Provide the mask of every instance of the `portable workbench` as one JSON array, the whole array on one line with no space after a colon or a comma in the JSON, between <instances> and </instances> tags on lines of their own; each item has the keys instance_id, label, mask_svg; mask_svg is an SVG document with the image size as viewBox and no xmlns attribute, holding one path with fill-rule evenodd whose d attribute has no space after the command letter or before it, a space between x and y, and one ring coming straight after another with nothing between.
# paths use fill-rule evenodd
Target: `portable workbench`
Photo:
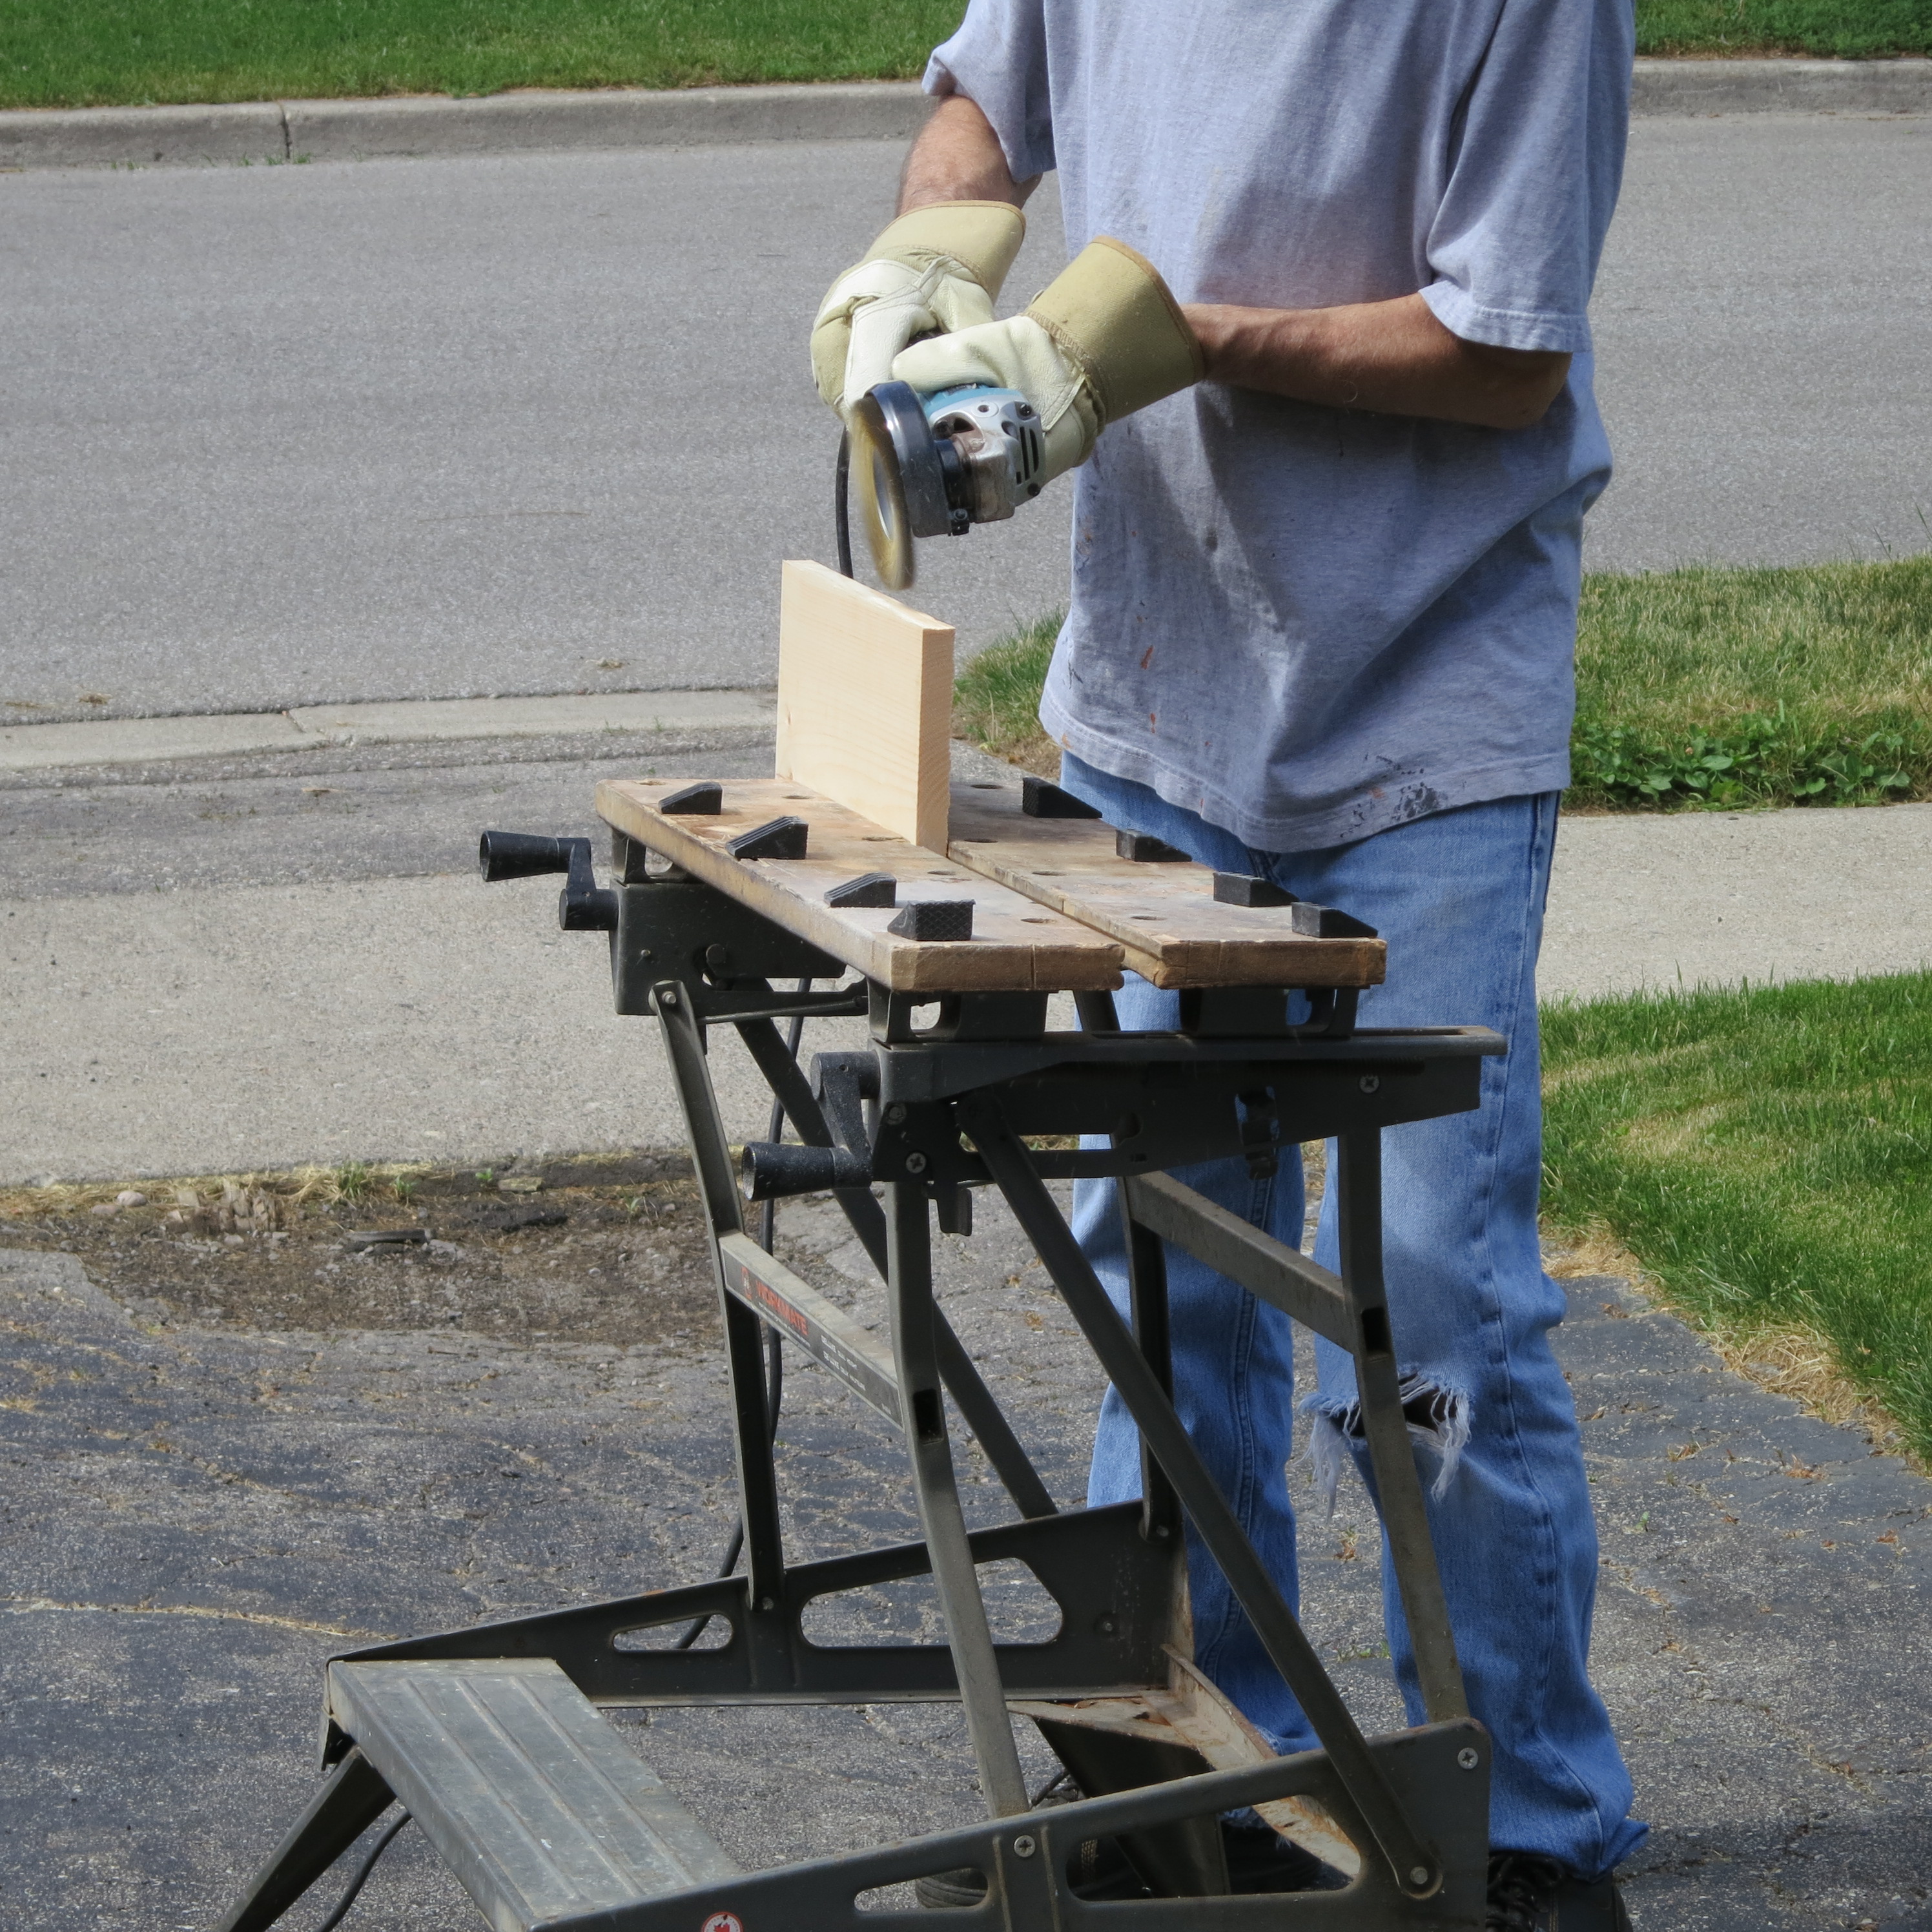
<instances>
[{"instance_id":1,"label":"portable workbench","mask_svg":"<svg viewBox=\"0 0 1932 1932\"><path fill-rule=\"evenodd\" d=\"M1382 976L1381 944L1346 914L1300 905L1228 903L1269 895L1116 835L1052 788L1017 782L956 788L948 852L919 848L791 780L728 784L608 783L597 800L614 840L616 884L597 886L587 840L486 839L489 875L564 870L562 923L608 933L616 1010L658 1019L680 1099L716 1250L734 1402L745 1567L717 1581L372 1648L334 1659L327 1671L326 1782L224 1928L268 1927L394 1802L400 1800L494 1926L660 1932L906 1932L922 1918L858 1908L858 1894L940 1870L976 1866L988 1886L970 1925L1126 1927L1185 1932L1312 1914L1335 1926L1479 1927L1486 1855L1487 1738L1468 1715L1429 1539L1379 1273L1378 1135L1384 1126L1472 1108L1494 1034L1466 1028L1378 1031L1354 1024L1358 990ZM1354 1355L1367 1443L1431 1721L1365 1739L1186 1436L1167 1394L1162 1243L1177 1243ZM962 1705L989 1811L986 1823L874 1852L746 1875L596 1714L596 1706L874 1702L956 1697ZM1142 1432L1142 1502L1057 1511L1018 1439L933 1300L929 1229L969 1230L972 1192L991 1185L1003 1195ZM762 1348L782 1336L904 1435L924 1540L826 1562L788 1564L780 1534ZM1321 1751L1278 1759L1190 1661L1182 1519L1215 1557L1323 1743ZM1334 1276L1165 1176L1164 1169L1232 1155L1264 1174L1286 1147L1334 1138L1342 1268ZM830 1189L884 1276L891 1346L775 1261L746 1231L746 1202ZM931 1572L944 1611L946 1645L822 1647L801 1623L814 1598ZM1229 1898L1216 1817L1246 1805L1353 1877L1337 1892ZM1117 1315L1044 1184L1083 1174L1120 1176L1132 1265L1132 1321ZM746 1148L734 1170L706 1066L706 1029L736 1027L797 1136ZM975 1565L1022 1562L1059 1606L1060 1630L1048 1642L999 1645L990 1636ZM944 1390L1006 1485L1016 1520L970 1533L961 1516ZM1008 1717L1032 1719L1088 1796L1030 1814ZM1074 1892L1068 1859L1084 1840L1117 1839L1150 1896L1099 1902ZM1126 968L1184 993L1177 1030L1121 1032L1110 997ZM795 1015L867 1016L870 1046L796 1063L776 1022ZM730 1634L716 1648L647 1648L647 1634L711 1618ZM1079 1030L1048 1027L1051 994L1078 1002Z\"/></svg>"},{"instance_id":2,"label":"portable workbench","mask_svg":"<svg viewBox=\"0 0 1932 1932\"><path fill-rule=\"evenodd\" d=\"M1382 944L1349 911L1294 903L1264 881L1215 874L1034 778L946 783L951 633L813 566L788 566L776 779L601 785L615 876L600 886L589 840L485 833L485 878L562 872L562 926L608 934L616 1009L658 1022L713 1239L736 1452L741 1535L716 1580L355 1651L327 1666L322 1786L221 1929L268 1928L398 1801L500 1932L933 1932L928 1914L860 1907L861 1894L966 1867L984 1875L985 1903L961 1910L959 1932L1232 1932L1291 1923L1479 1931L1488 1858L1489 1738L1468 1714L1427 1526L1381 1275L1381 1130L1477 1106L1482 1060L1504 1043L1485 1029L1360 1028L1358 996L1384 974ZM1164 1244L1192 1254L1353 1355L1367 1450L1428 1717L1418 1727L1365 1738L1190 1442L1170 1400ZM985 1822L865 1852L747 1874L598 1714L598 1707L922 1701L961 1703L988 1814ZM1059 1510L933 1294L931 1229L970 1234L974 1192L997 1188L1141 1430L1142 1500ZM788 1562L780 1529L766 1354L798 1348L904 1438L922 1540L827 1560ZM1320 1750L1280 1758L1191 1661L1184 1523L1219 1565L1320 1740ZM1263 1177L1298 1142L1332 1139L1342 1268L1334 1274L1173 1180L1168 1170L1232 1156ZM830 1191L880 1274L890 1345L771 1256L770 1203ZM806 1611L820 1598L930 1574L944 1616L945 1644L821 1643L806 1634ZM1218 1818L1246 1807L1349 1878L1340 1890L1232 1896ZM1117 1176L1130 1268L1130 1319L1115 1311L1046 1184ZM768 1139L729 1147L706 1066L707 1031L734 1027L776 1096ZM1042 1642L993 1640L976 1567L1016 1559L1058 1606L1058 1631ZM969 1532L956 1486L947 1398L1004 1484L1014 1519ZM1050 1808L1029 1801L1010 1724L1016 1714L1035 1724L1081 1796ZM1128 970L1180 994L1174 1030L1123 1030L1112 997ZM1135 1896L1076 1890L1080 1847L1110 1839L1124 1852ZM867 1045L799 1060L796 1023L813 1016L865 1018ZM842 743L838 676L909 723ZM1049 1023L1056 994L1072 995L1078 1028ZM763 1244L747 1232L747 1203L766 1204Z\"/></svg>"}]
</instances>

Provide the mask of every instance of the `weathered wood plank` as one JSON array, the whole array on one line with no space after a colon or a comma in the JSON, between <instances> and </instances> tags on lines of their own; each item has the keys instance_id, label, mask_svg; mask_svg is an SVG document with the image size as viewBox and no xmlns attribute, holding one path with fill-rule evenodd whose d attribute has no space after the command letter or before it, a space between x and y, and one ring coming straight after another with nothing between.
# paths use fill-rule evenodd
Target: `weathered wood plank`
<instances>
[{"instance_id":1,"label":"weathered wood plank","mask_svg":"<svg viewBox=\"0 0 1932 1932\"><path fill-rule=\"evenodd\" d=\"M664 815L656 803L686 781L604 781L597 787L597 811L615 829L893 991L920 992L1107 990L1120 985L1123 950L1118 942L888 832L836 801L790 780L724 781L718 814ZM914 900L974 900L973 938L962 941L918 941L886 931L896 912ZM806 856L800 860L740 861L724 849L728 840L787 814L804 819L809 827ZM836 908L824 903L826 890L872 871L891 874L898 885L898 908Z\"/></svg>"},{"instance_id":2,"label":"weathered wood plank","mask_svg":"<svg viewBox=\"0 0 1932 1932\"><path fill-rule=\"evenodd\" d=\"M832 799L912 843L943 852L946 844L955 635L952 628L814 562L787 561L782 572L776 772Z\"/></svg>"},{"instance_id":3,"label":"weathered wood plank","mask_svg":"<svg viewBox=\"0 0 1932 1932\"><path fill-rule=\"evenodd\" d=\"M1182 1743L1196 1750L1213 1771L1245 1769L1272 1762L1276 1754L1244 1715L1188 1660L1169 1647L1170 1688L1100 1698L1060 1702L1010 1700L1008 1708L1015 1714L1158 1741ZM1276 1830L1352 1877L1360 1869L1360 1852L1324 1806L1310 1798L1293 1797L1260 1804L1253 1808Z\"/></svg>"},{"instance_id":4,"label":"weathered wood plank","mask_svg":"<svg viewBox=\"0 0 1932 1932\"><path fill-rule=\"evenodd\" d=\"M1114 830L1098 820L1028 818L1021 810L1022 787L1018 781L958 782L952 785L949 854L958 864L1121 942L1129 968L1162 988L1271 985L1300 988L1363 986L1380 983L1384 975L1386 946L1381 940L1311 938L1292 932L1289 908L1253 908L1216 902L1210 869L1193 863L1138 863L1116 856Z\"/></svg>"}]
</instances>

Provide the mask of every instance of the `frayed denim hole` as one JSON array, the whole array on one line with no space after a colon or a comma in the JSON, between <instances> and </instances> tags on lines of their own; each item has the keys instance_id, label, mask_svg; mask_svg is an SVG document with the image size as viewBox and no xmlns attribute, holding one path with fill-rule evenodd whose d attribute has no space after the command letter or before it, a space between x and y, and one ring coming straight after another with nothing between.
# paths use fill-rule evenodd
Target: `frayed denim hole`
<instances>
[{"instance_id":1,"label":"frayed denim hole","mask_svg":"<svg viewBox=\"0 0 1932 1932\"><path fill-rule=\"evenodd\" d=\"M1437 1474L1429 1492L1432 1500L1441 1501L1454 1480L1471 1434L1472 1402L1466 1392L1426 1378L1418 1370L1407 1369L1399 1374L1398 1393L1411 1441L1435 1453L1439 1460ZM1328 1396L1317 1394L1304 1399L1300 1407L1310 1417L1311 1427L1306 1454L1318 1492L1332 1517L1342 1466L1366 1437L1359 1397Z\"/></svg>"}]
</instances>

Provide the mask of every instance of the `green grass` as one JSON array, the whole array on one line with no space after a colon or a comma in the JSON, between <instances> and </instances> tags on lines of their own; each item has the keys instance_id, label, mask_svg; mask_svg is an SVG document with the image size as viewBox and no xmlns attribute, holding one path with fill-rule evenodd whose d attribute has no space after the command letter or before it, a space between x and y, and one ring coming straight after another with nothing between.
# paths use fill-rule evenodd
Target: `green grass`
<instances>
[{"instance_id":1,"label":"green grass","mask_svg":"<svg viewBox=\"0 0 1932 1932\"><path fill-rule=\"evenodd\" d=\"M1774 569L1700 568L1641 575L1595 575L1586 580L1580 614L1574 806L1836 802L1924 796L1932 790L1932 554L1888 563Z\"/></svg>"},{"instance_id":2,"label":"green grass","mask_svg":"<svg viewBox=\"0 0 1932 1932\"><path fill-rule=\"evenodd\" d=\"M1909 1448L1932 1456L1932 974L1617 998L1545 1009L1546 1217L1558 1228L1608 1230L1653 1274L1670 1301L1723 1337L1793 1332L1822 1337L1841 1378L1890 1413Z\"/></svg>"},{"instance_id":3,"label":"green grass","mask_svg":"<svg viewBox=\"0 0 1932 1932\"><path fill-rule=\"evenodd\" d=\"M518 87L680 86L713 82L911 77L958 21L962 0L658 0L622 6L602 0L0 0L0 106L73 106L436 92L476 94ZM1861 57L1932 52L1932 0L1639 0L1639 49L1647 53L1788 52Z\"/></svg>"},{"instance_id":4,"label":"green grass","mask_svg":"<svg viewBox=\"0 0 1932 1932\"><path fill-rule=\"evenodd\" d=\"M968 662L956 681L952 727L954 734L1017 764L1048 778L1058 776L1059 752L1037 722L1037 706L1064 613L1055 610L986 649Z\"/></svg>"},{"instance_id":5,"label":"green grass","mask_svg":"<svg viewBox=\"0 0 1932 1932\"><path fill-rule=\"evenodd\" d=\"M1775 569L1704 568L1586 578L1580 614L1572 809L1864 803L1932 796L1932 554L1894 562ZM955 730L997 753L1051 776L1058 754L1034 716L1059 619L1054 613L994 646L968 665L958 684Z\"/></svg>"},{"instance_id":6,"label":"green grass","mask_svg":"<svg viewBox=\"0 0 1932 1932\"><path fill-rule=\"evenodd\" d=\"M654 0L622 5L604 0L0 0L0 107L223 101L430 92L475 94L519 87L680 86L722 82L910 77L921 71L928 52L957 26L964 0Z\"/></svg>"},{"instance_id":7,"label":"green grass","mask_svg":"<svg viewBox=\"0 0 1932 1932\"><path fill-rule=\"evenodd\" d=\"M1932 0L1637 0L1637 52L1645 55L1761 55L1778 53L1855 58L1932 53Z\"/></svg>"}]
</instances>

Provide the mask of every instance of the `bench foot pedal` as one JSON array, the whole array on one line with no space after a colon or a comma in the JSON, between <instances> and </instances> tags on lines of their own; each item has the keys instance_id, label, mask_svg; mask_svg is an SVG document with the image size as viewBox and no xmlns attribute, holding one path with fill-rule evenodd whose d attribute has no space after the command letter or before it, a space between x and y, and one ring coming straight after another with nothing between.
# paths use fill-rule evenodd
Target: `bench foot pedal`
<instances>
[{"instance_id":1,"label":"bench foot pedal","mask_svg":"<svg viewBox=\"0 0 1932 1932\"><path fill-rule=\"evenodd\" d=\"M739 1870L647 1764L627 1748L559 1667L549 1660L334 1664L328 1670L329 1714L403 1804L498 1932L524 1932L548 1922L622 1906L735 1876Z\"/></svg>"}]
</instances>

